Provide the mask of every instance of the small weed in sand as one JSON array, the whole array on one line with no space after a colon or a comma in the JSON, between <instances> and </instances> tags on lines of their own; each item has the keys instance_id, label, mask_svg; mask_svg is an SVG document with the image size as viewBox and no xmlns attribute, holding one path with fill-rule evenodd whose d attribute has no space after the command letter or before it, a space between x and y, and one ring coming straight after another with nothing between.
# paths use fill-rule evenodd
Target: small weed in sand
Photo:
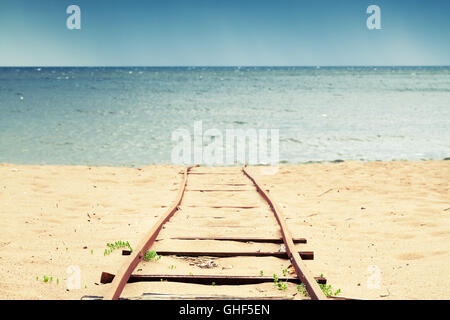
<instances>
[{"instance_id":1,"label":"small weed in sand","mask_svg":"<svg viewBox=\"0 0 450 320\"><path fill-rule=\"evenodd\" d=\"M53 281L53 276L48 276L44 275L42 278L43 282L46 283L52 283ZM59 284L59 278L56 278L56 284L60 285ZM38 275L36 278L37 282L39 279Z\"/></svg>"},{"instance_id":2,"label":"small weed in sand","mask_svg":"<svg viewBox=\"0 0 450 320\"><path fill-rule=\"evenodd\" d=\"M262 270L260 270L260 276L264 276L264 271Z\"/></svg>"},{"instance_id":3,"label":"small weed in sand","mask_svg":"<svg viewBox=\"0 0 450 320\"><path fill-rule=\"evenodd\" d=\"M319 285L323 292L326 296L336 296L340 294L341 293L341 289L339 288L335 291L334 292L331 285L321 284L319 284ZM325 275L321 274L320 277L323 278L324 276Z\"/></svg>"},{"instance_id":4,"label":"small weed in sand","mask_svg":"<svg viewBox=\"0 0 450 320\"><path fill-rule=\"evenodd\" d=\"M274 283L278 288L278 289L283 291L287 289L287 282L281 282L276 274L273 274Z\"/></svg>"},{"instance_id":5,"label":"small weed in sand","mask_svg":"<svg viewBox=\"0 0 450 320\"><path fill-rule=\"evenodd\" d=\"M278 282L278 276L275 274L273 274L274 284L277 284Z\"/></svg>"},{"instance_id":6,"label":"small weed in sand","mask_svg":"<svg viewBox=\"0 0 450 320\"><path fill-rule=\"evenodd\" d=\"M333 291L333 289L331 285L321 284L319 284L319 286L324 294L328 297L329 296L337 296L341 293L341 289L339 288L335 291ZM297 290L306 297L310 296L309 295L304 284L301 284L297 286ZM321 274L320 277L323 277L323 274Z\"/></svg>"},{"instance_id":7,"label":"small weed in sand","mask_svg":"<svg viewBox=\"0 0 450 320\"><path fill-rule=\"evenodd\" d=\"M125 241L117 241L114 243L108 243L106 244L109 249L105 249L104 254L104 256L108 255L116 249L123 248L128 248L130 251L131 252L133 251L128 241L124 242Z\"/></svg>"},{"instance_id":8,"label":"small weed in sand","mask_svg":"<svg viewBox=\"0 0 450 320\"><path fill-rule=\"evenodd\" d=\"M157 260L161 259L161 256L157 254L157 252L153 250L150 250L146 252L143 259L145 260L143 261L149 261L153 260L154 261L159 261Z\"/></svg>"},{"instance_id":9,"label":"small weed in sand","mask_svg":"<svg viewBox=\"0 0 450 320\"><path fill-rule=\"evenodd\" d=\"M279 282L278 285L278 289L283 291L287 289L287 283L285 282Z\"/></svg>"},{"instance_id":10,"label":"small weed in sand","mask_svg":"<svg viewBox=\"0 0 450 320\"><path fill-rule=\"evenodd\" d=\"M319 285L323 292L326 296L336 296L340 294L341 293L341 289L340 288L335 291L334 292L331 286L332 285L319 284Z\"/></svg>"},{"instance_id":11,"label":"small weed in sand","mask_svg":"<svg viewBox=\"0 0 450 320\"><path fill-rule=\"evenodd\" d=\"M303 283L299 285L297 285L297 291L303 295L303 296L308 297L309 295L306 289L306 287Z\"/></svg>"}]
</instances>

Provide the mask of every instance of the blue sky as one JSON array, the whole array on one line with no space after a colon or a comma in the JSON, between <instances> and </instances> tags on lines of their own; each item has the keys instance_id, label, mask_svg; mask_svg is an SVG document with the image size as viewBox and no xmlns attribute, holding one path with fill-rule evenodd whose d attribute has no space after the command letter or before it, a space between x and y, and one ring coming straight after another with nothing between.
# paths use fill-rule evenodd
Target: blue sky
<instances>
[{"instance_id":1,"label":"blue sky","mask_svg":"<svg viewBox=\"0 0 450 320\"><path fill-rule=\"evenodd\" d=\"M220 0L130 0L126 1L116 0L0 0L0 66L183 66L272 65L320 66L331 65L450 65L450 0L373 0L369 1L357 0ZM66 25L66 9L71 3L81 6L82 30L67 30ZM366 7L376 3L381 9L381 30L368 30L366 26Z\"/></svg>"}]
</instances>

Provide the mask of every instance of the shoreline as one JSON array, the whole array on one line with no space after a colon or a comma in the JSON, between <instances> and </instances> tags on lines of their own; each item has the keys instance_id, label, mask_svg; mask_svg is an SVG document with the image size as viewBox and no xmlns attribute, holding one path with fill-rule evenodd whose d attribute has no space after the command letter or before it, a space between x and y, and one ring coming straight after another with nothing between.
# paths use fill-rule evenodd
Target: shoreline
<instances>
[{"instance_id":1,"label":"shoreline","mask_svg":"<svg viewBox=\"0 0 450 320\"><path fill-rule=\"evenodd\" d=\"M280 167L285 166L289 166L323 164L356 163L382 163L397 162L413 163L418 162L441 161L450 161L450 157L446 157L442 159L427 159L413 160L403 159L381 160L358 160L350 159L346 160L342 159L328 160L308 160L310 161L292 163L287 161L281 160L278 166ZM32 167L34 166L53 167L79 167L112 168L131 168L135 169L148 167L167 166L177 166L182 167L190 165L183 165L167 163L152 163L135 166L136 165L106 165L84 164L30 164L22 163L4 162L0 162L0 166L28 166ZM199 166L211 168L232 167L242 167L242 164L235 164L227 165L223 164L215 165L206 165L202 164ZM269 164L249 164L249 166L256 167L273 167Z\"/></svg>"},{"instance_id":2,"label":"shoreline","mask_svg":"<svg viewBox=\"0 0 450 320\"><path fill-rule=\"evenodd\" d=\"M450 241L450 207L449 192L450 162L443 160L421 161L350 161L301 165L280 165L278 172L272 175L263 174L258 166L251 167L260 182L267 187L284 212L287 224L293 235L308 238L305 249L315 251L315 260L306 262L313 275L324 274L333 289L341 288L343 297L366 299L449 299L450 282L447 267L450 263L450 251L447 246ZM119 250L105 256L106 243L122 240L135 245L176 197L180 166L166 165L152 165L139 168L118 167L33 165L0 164L0 271L4 276L0 281L0 299L79 299L85 295L102 295L109 286L99 284L102 270L114 273L122 260ZM166 283L153 283L148 286L134 283L126 294L137 295L142 291L161 292L218 292L238 295L237 289L226 286L215 287ZM176 274L190 269L176 258L165 257L160 261L147 266L152 270ZM72 266L78 266L81 274L81 288L67 291L67 282L73 274L68 269ZM267 294L281 294L272 284L257 286ZM371 281L380 278L379 288L369 288ZM237 262L229 272L241 272L238 267L244 265ZM246 287L247 292L260 292L254 287ZM293 294L295 287L289 287L285 294ZM168 269L171 264L177 264L177 270ZM272 267L274 262L267 262L267 271ZM52 281L44 282L44 277L52 277Z\"/></svg>"}]
</instances>

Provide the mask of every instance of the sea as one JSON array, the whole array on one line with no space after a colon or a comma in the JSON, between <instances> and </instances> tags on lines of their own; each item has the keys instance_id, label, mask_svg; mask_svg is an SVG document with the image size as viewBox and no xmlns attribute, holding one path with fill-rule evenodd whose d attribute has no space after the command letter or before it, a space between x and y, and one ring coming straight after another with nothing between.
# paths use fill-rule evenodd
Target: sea
<instances>
[{"instance_id":1,"label":"sea","mask_svg":"<svg viewBox=\"0 0 450 320\"><path fill-rule=\"evenodd\" d=\"M440 160L450 157L450 66L440 67L28 67L24 68L14 67L0 68L0 163L28 164L41 165L140 166L172 163L172 151L177 143L171 138L174 131L184 129L193 133L195 122L202 121L203 130L216 129L224 133L226 129L276 129L279 133L279 162L292 164L349 160L365 161L416 160Z\"/></svg>"}]
</instances>

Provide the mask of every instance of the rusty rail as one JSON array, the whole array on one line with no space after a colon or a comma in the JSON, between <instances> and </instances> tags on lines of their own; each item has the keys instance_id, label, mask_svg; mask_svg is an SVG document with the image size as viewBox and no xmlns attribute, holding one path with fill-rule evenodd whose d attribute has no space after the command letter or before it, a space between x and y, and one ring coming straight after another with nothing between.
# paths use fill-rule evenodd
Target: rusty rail
<instances>
[{"instance_id":1,"label":"rusty rail","mask_svg":"<svg viewBox=\"0 0 450 320\"><path fill-rule=\"evenodd\" d=\"M176 211L183 197L186 186L188 172L193 167L188 167L183 172L184 177L179 189L177 197L172 205L158 221L148 233L137 247L128 257L119 270L111 285L111 289L104 297L105 300L116 300L119 298L122 291L132 273L136 267L143 258L146 252L154 242L158 235L162 227Z\"/></svg>"},{"instance_id":2,"label":"rusty rail","mask_svg":"<svg viewBox=\"0 0 450 320\"><path fill-rule=\"evenodd\" d=\"M261 185L248 173L246 165L242 169L243 173L252 181L261 195L267 202L270 206L280 227L286 250L297 275L305 286L307 291L312 299L319 300L325 300L327 298L313 277L307 269L295 247L292 236L288 229L282 212L278 205L273 201L268 192L261 187Z\"/></svg>"}]
</instances>

